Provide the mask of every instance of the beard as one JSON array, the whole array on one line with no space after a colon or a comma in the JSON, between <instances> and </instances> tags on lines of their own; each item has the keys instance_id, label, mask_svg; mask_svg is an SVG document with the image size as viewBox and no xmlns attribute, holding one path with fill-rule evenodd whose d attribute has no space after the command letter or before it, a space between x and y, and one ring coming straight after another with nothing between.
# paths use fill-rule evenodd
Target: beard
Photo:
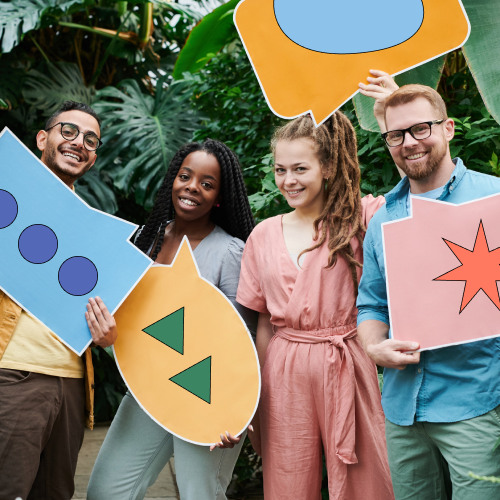
<instances>
[{"instance_id":1,"label":"beard","mask_svg":"<svg viewBox=\"0 0 500 500\"><path fill-rule=\"evenodd\" d=\"M88 164L78 169L72 168L69 166L59 164L57 160L57 147L48 144L43 156L43 161L48 168L59 177L63 180L66 179L70 180L74 182L88 171L92 166L88 158L88 154L86 157ZM87 154L84 152L78 152L79 156Z\"/></svg>"},{"instance_id":2,"label":"beard","mask_svg":"<svg viewBox=\"0 0 500 500\"><path fill-rule=\"evenodd\" d=\"M396 162L397 166L404 172L409 179L419 181L430 177L439 167L445 157L447 152L446 143L441 143L441 142L431 147L430 149L422 151L422 148L417 145L415 148L403 148L401 152L403 157L400 162ZM420 160L416 161L412 161L410 165L407 164L405 157L421 152L425 152L428 154Z\"/></svg>"}]
</instances>

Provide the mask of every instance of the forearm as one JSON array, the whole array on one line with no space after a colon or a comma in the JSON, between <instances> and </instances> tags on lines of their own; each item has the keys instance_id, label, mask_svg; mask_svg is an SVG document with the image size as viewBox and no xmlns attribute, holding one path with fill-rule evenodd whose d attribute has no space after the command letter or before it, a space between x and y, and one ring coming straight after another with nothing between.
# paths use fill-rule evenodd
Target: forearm
<instances>
[{"instance_id":1,"label":"forearm","mask_svg":"<svg viewBox=\"0 0 500 500\"><path fill-rule=\"evenodd\" d=\"M259 359L261 370L265 364L266 354L267 348L270 341L274 334L271 323L270 318L270 314L260 313L258 319L257 328L256 343L256 347Z\"/></svg>"},{"instance_id":2,"label":"forearm","mask_svg":"<svg viewBox=\"0 0 500 500\"><path fill-rule=\"evenodd\" d=\"M385 323L381 321L377 320L366 320L359 324L357 331L362 344L364 350L367 352L369 348L373 345L379 344L388 338L389 326Z\"/></svg>"},{"instance_id":3,"label":"forearm","mask_svg":"<svg viewBox=\"0 0 500 500\"><path fill-rule=\"evenodd\" d=\"M408 364L417 364L420 360L420 352L415 352L419 347L418 342L399 341L388 338L389 327L386 323L376 320L364 320L358 326L358 335L361 341L366 354L379 366L401 370L405 368Z\"/></svg>"}]
</instances>

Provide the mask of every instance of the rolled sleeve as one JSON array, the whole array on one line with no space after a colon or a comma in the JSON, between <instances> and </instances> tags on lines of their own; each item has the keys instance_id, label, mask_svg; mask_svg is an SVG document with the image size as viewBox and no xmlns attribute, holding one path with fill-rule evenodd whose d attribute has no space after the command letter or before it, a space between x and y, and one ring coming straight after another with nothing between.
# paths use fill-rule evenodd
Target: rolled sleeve
<instances>
[{"instance_id":1,"label":"rolled sleeve","mask_svg":"<svg viewBox=\"0 0 500 500\"><path fill-rule=\"evenodd\" d=\"M358 327L363 321L370 320L376 320L381 321L389 325L389 319L386 287L385 272L381 266L383 262L383 253L377 254L377 250L375 242L375 231L381 232L380 224L370 224L368 228L364 242L363 251L363 272L359 287L357 302L358 313L357 320ZM380 241L380 248L382 251L382 242Z\"/></svg>"}]
</instances>

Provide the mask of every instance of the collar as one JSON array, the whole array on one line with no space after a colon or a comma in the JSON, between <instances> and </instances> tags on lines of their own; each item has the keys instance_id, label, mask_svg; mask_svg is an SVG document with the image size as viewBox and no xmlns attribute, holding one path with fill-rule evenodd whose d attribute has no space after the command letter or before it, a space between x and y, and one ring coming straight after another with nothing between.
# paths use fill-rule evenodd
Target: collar
<instances>
[{"instance_id":1,"label":"collar","mask_svg":"<svg viewBox=\"0 0 500 500\"><path fill-rule=\"evenodd\" d=\"M391 218L392 219L399 218L406 215L406 198L408 195L410 188L410 184L408 178L405 176L390 192L385 195L387 211ZM467 169L460 158L453 159L455 167L448 181L444 186L442 194L439 196L438 200L442 200L448 196L455 189L456 189L466 173Z\"/></svg>"}]
</instances>

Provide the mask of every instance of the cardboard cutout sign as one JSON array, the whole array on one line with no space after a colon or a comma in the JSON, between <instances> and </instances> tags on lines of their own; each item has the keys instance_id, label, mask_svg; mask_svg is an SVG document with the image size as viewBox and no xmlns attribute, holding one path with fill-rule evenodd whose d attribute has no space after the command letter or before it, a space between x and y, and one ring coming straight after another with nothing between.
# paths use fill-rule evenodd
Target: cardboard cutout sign
<instances>
[{"instance_id":1,"label":"cardboard cutout sign","mask_svg":"<svg viewBox=\"0 0 500 500\"><path fill-rule=\"evenodd\" d=\"M500 279L500 230L498 224L498 215L500 211L500 194L458 205L416 197L412 198L412 217L383 224L384 247L391 330L392 339L418 341L422 350L469 342L500 335L500 297L498 287Z\"/></svg>"},{"instance_id":2,"label":"cardboard cutout sign","mask_svg":"<svg viewBox=\"0 0 500 500\"><path fill-rule=\"evenodd\" d=\"M77 196L13 135L7 128L0 135L0 287L14 300L53 331L74 353L81 354L91 342L91 337L84 315L89 297L100 296L111 312L115 310L151 264L151 260L127 241L138 226L99 211L90 207Z\"/></svg>"},{"instance_id":3,"label":"cardboard cutout sign","mask_svg":"<svg viewBox=\"0 0 500 500\"><path fill-rule=\"evenodd\" d=\"M461 0L378 0L356 0L344 1L322 0L242 0L235 9L234 20L240 36L271 110L280 117L291 118L310 112L318 125L358 92L358 83L365 80L370 69L382 69L393 75L403 72L462 46L469 36L470 26Z\"/></svg>"},{"instance_id":4,"label":"cardboard cutout sign","mask_svg":"<svg viewBox=\"0 0 500 500\"><path fill-rule=\"evenodd\" d=\"M115 314L119 333L114 349L117 363L128 388L145 411L166 430L187 441L197 444L208 445L219 441L221 433L228 431L236 436L244 431L249 424L257 407L260 391L260 377L258 359L252 339L243 321L229 300L212 284L200 276L189 243L185 237L171 266L153 266Z\"/></svg>"}]
</instances>

